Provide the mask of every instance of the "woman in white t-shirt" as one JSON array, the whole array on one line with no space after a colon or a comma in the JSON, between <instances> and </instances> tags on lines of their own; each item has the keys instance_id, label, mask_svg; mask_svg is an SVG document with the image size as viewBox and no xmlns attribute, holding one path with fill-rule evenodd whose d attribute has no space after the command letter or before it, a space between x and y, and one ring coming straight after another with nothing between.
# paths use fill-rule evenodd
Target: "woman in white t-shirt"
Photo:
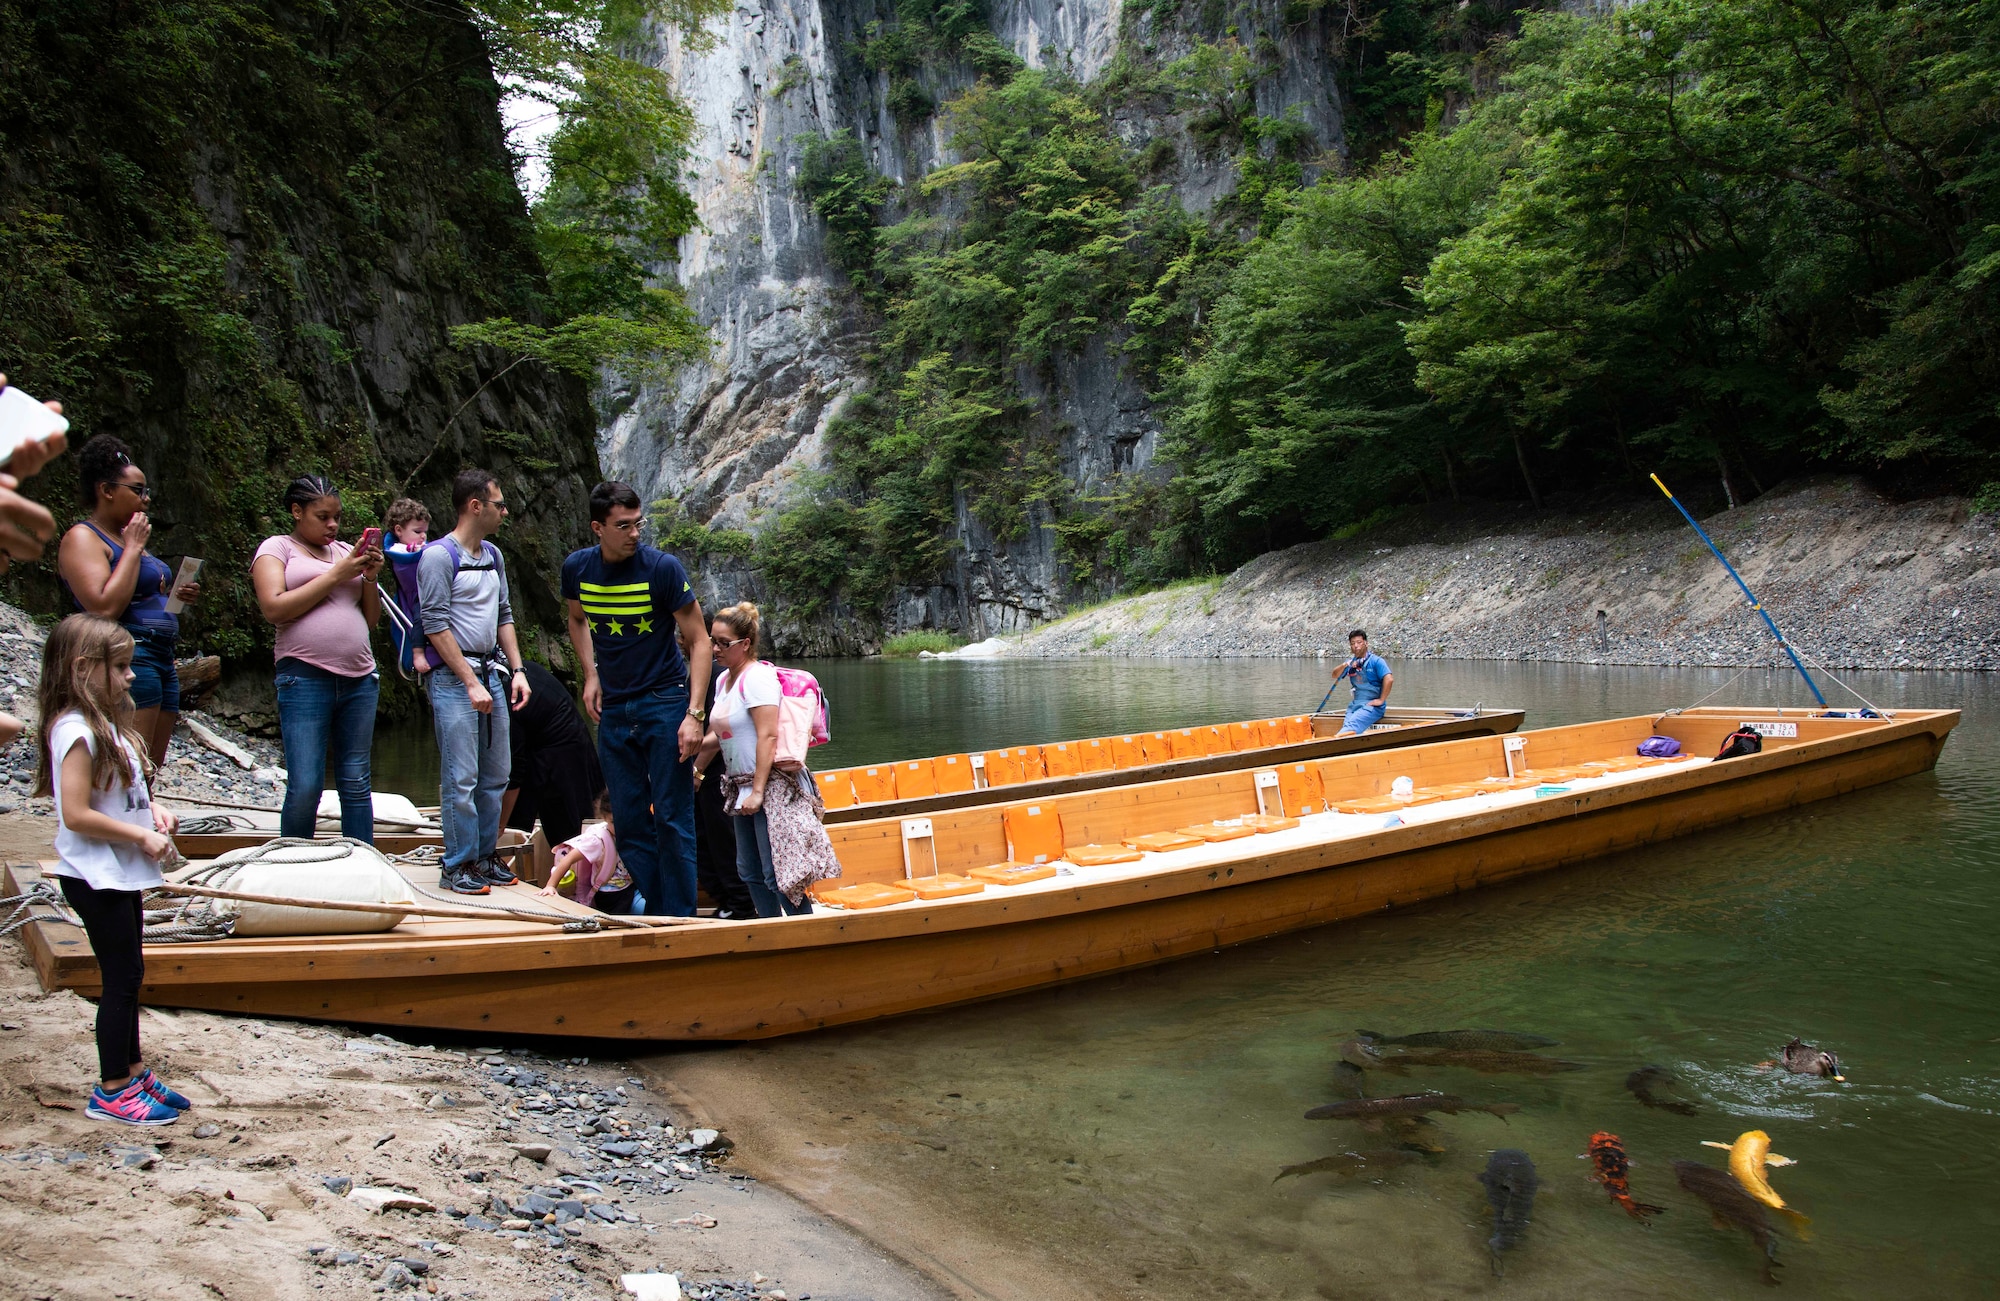
<instances>
[{"instance_id":1,"label":"woman in white t-shirt","mask_svg":"<svg viewBox=\"0 0 2000 1301\"><path fill-rule=\"evenodd\" d=\"M138 996L143 978L143 890L163 884L158 862L170 853L175 817L151 804L128 689L133 679L134 637L114 621L77 614L60 622L45 642L38 696L38 759L34 793L53 797L58 824L54 844L59 860L51 869L68 904L82 922L101 970L102 990L95 1022L100 1078L85 1110L89 1117L137 1125L171 1124L190 1104L142 1063Z\"/></svg>"},{"instance_id":2,"label":"woman in white t-shirt","mask_svg":"<svg viewBox=\"0 0 2000 1301\"><path fill-rule=\"evenodd\" d=\"M733 784L740 788L729 810L736 838L738 872L750 892L761 918L811 912L809 896L795 904L779 889L769 821L764 806L777 746L779 706L783 695L774 667L757 659L760 615L755 604L741 602L717 613L711 623L711 642L717 662L722 666L707 735L695 762L697 773L718 751Z\"/></svg>"}]
</instances>

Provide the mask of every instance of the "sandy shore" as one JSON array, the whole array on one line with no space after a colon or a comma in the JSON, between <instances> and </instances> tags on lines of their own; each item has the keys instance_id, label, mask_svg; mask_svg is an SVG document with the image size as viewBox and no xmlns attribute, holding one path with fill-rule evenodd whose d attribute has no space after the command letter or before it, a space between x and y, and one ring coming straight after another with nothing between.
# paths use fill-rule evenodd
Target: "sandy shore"
<instances>
[{"instance_id":1,"label":"sandy shore","mask_svg":"<svg viewBox=\"0 0 2000 1301\"><path fill-rule=\"evenodd\" d=\"M623 1274L676 1271L692 1298L931 1301L954 1292L764 1181L727 1134L706 1152L673 1083L629 1062L574 1056L590 1049L562 1044L479 1045L442 1040L402 1043L352 1028L148 1009L142 1015L148 1060L197 1104L174 1125L144 1130L88 1120L81 1111L94 1070L90 1004L70 993L43 994L21 943L10 939L0 953L0 1270L7 1298L232 1298L405 1292L459 1298L604 1298L623 1295ZM49 820L0 814L0 852L19 862L48 855ZM412 1196L435 1209L370 1211L353 1186Z\"/></svg>"}]
</instances>

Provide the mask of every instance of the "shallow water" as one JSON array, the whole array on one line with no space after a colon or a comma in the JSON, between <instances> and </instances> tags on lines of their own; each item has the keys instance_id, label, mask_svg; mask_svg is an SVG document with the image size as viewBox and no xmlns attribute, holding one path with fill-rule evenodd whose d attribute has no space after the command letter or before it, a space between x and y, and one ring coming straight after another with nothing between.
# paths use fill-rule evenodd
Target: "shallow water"
<instances>
[{"instance_id":1,"label":"shallow water","mask_svg":"<svg viewBox=\"0 0 2000 1301\"><path fill-rule=\"evenodd\" d=\"M2000 982L1994 901L2000 882L2000 682L1979 675L1867 674L1851 680L1881 703L1966 709L1937 771L1818 805L1421 907L1038 994L768 1044L664 1055L657 1064L694 1082L736 1081L742 1098L702 1094L725 1118L761 1106L835 1149L829 1178L900 1189L925 1209L1038 1253L1100 1295L1169 1297L1761 1295L1754 1252L1742 1232L1722 1232L1672 1178L1673 1159L1725 1161L1698 1143L1761 1127L1798 1166L1771 1172L1774 1185L1812 1221L1810 1242L1780 1232L1781 1281L1796 1294L1825 1297L1990 1295L2000 1264L2000 1203L1986 1187L2000 1164ZM837 739L821 766L1303 709L1317 702L1326 669L1307 661L878 663L814 664L830 691ZM1281 1165L1385 1144L1348 1122L1305 1122L1305 1109L1331 1099L1336 1045L1359 1027L1394 1032L1492 1025L1550 1035L1585 1070L1532 1080L1439 1069L1370 1079L1377 1094L1434 1088L1524 1107L1509 1123L1478 1113L1436 1119L1445 1153L1364 1181L1321 1174L1273 1183ZM1732 673L1471 661L1406 664L1394 698L1402 703L1521 705L1532 728L1688 703L1728 682ZM1544 1181L1527 1241L1492 1278L1479 1170L1496 1145L1529 1151ZM1634 1195L1670 1208L1648 1231L1611 1205L1578 1157L1596 1129L1619 1132L1634 1159ZM1795 1033L1842 1054L1846 1086L1754 1069ZM1676 1073L1702 1113L1688 1118L1640 1106L1621 1086L1627 1072L1650 1062ZM1796 681L1757 671L1721 697L1743 703L1804 703Z\"/></svg>"}]
</instances>

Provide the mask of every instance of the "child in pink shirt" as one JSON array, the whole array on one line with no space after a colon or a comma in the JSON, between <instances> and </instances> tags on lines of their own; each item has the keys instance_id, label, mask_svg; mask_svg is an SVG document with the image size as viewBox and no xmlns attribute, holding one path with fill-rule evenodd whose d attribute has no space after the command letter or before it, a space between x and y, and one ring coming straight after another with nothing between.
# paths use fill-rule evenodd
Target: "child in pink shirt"
<instances>
[{"instance_id":1,"label":"child in pink shirt","mask_svg":"<svg viewBox=\"0 0 2000 1301\"><path fill-rule=\"evenodd\" d=\"M542 888L542 895L559 895L561 885L572 884L574 901L612 915L629 915L636 893L634 880L619 858L615 842L615 831L607 794L599 793L595 806L601 822L586 825L578 835L556 847L548 884Z\"/></svg>"}]
</instances>

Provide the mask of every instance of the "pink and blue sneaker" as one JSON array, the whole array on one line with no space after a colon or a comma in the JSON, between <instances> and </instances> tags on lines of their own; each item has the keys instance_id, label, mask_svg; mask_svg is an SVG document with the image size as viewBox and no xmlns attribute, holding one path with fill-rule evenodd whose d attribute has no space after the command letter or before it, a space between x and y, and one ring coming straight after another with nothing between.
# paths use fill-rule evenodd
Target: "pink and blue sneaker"
<instances>
[{"instance_id":1,"label":"pink and blue sneaker","mask_svg":"<svg viewBox=\"0 0 2000 1301\"><path fill-rule=\"evenodd\" d=\"M137 1082L155 1099L178 1111L187 1111L192 1105L191 1101L164 1083L150 1067L137 1077Z\"/></svg>"},{"instance_id":2,"label":"pink and blue sneaker","mask_svg":"<svg viewBox=\"0 0 2000 1301\"><path fill-rule=\"evenodd\" d=\"M115 1094L106 1094L101 1085L93 1089L85 1113L93 1119L108 1120L139 1126L163 1125L179 1120L180 1112L155 1098L144 1086L141 1078L136 1077Z\"/></svg>"}]
</instances>

